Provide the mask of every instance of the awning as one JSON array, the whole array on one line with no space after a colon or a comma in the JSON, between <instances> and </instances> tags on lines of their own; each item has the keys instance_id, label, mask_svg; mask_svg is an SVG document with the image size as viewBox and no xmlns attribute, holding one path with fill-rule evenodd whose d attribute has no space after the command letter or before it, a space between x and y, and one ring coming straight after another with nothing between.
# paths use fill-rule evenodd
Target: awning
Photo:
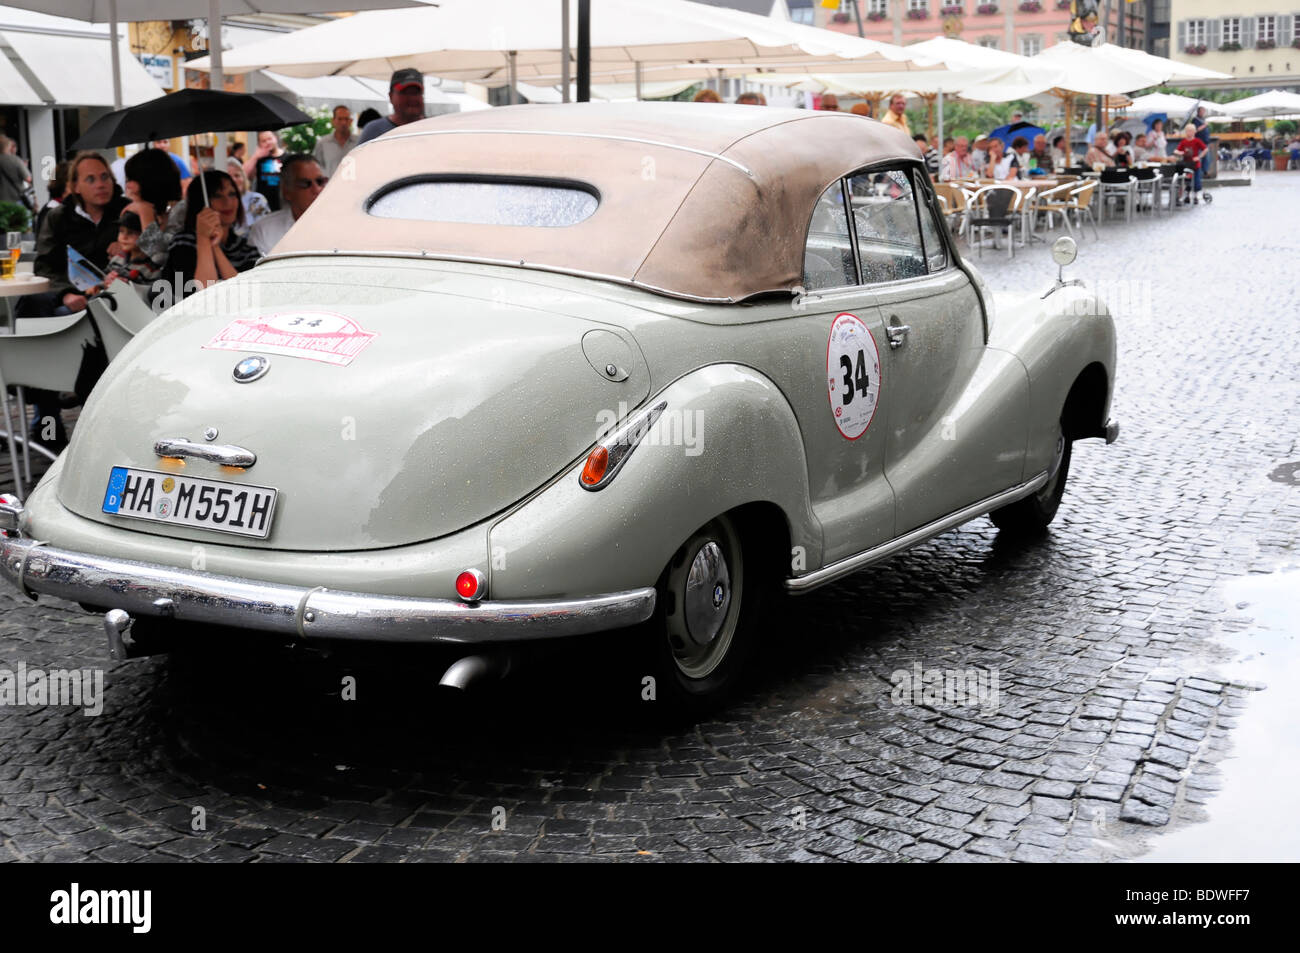
<instances>
[{"instance_id":1,"label":"awning","mask_svg":"<svg viewBox=\"0 0 1300 953\"><path fill-rule=\"evenodd\" d=\"M0 50L0 101L10 105L29 106L41 106L44 102L6 55Z\"/></svg>"},{"instance_id":2,"label":"awning","mask_svg":"<svg viewBox=\"0 0 1300 953\"><path fill-rule=\"evenodd\" d=\"M107 36L74 36L13 30L0 31L0 41L18 55L43 89L34 89L34 104L44 103L62 107L85 106L113 106L113 87L111 53ZM164 94L132 54L128 42L122 39L118 45L121 59L123 105L136 105ZM0 67L0 79L9 101L6 73ZM17 73L12 64L5 62L3 66Z\"/></svg>"}]
</instances>

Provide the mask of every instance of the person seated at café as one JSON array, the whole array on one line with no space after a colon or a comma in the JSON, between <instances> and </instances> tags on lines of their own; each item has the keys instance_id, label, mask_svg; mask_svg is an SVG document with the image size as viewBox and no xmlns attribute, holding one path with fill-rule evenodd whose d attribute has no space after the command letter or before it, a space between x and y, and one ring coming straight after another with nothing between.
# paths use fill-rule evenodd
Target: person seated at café
<instances>
[{"instance_id":1,"label":"person seated at caf\u00e9","mask_svg":"<svg viewBox=\"0 0 1300 953\"><path fill-rule=\"evenodd\" d=\"M249 189L246 177L241 163L231 161L227 166L227 171L241 193L241 201L244 211L244 220L242 225L236 225L236 231L243 236L247 237L252 225L262 218L271 214L269 206L260 192Z\"/></svg>"},{"instance_id":2,"label":"person seated at caf\u00e9","mask_svg":"<svg viewBox=\"0 0 1300 953\"><path fill-rule=\"evenodd\" d=\"M161 269L167 259L170 240L167 230L168 215L173 205L182 198L182 181L179 169L173 162L175 155L158 148L146 148L129 157L124 164L123 175L126 196L131 201L122 211L135 213L142 228L136 247L150 258L155 269Z\"/></svg>"},{"instance_id":3,"label":"person seated at caf\u00e9","mask_svg":"<svg viewBox=\"0 0 1300 953\"><path fill-rule=\"evenodd\" d=\"M1131 145L1131 134L1126 131L1121 131L1116 134L1112 143L1112 148L1108 150L1114 160L1117 167L1126 168L1133 166L1136 161L1134 152Z\"/></svg>"},{"instance_id":4,"label":"person seated at caf\u00e9","mask_svg":"<svg viewBox=\"0 0 1300 953\"><path fill-rule=\"evenodd\" d=\"M930 147L926 135L918 133L912 137L923 160L927 171L931 175L938 174L939 158L936 150Z\"/></svg>"},{"instance_id":5,"label":"person seated at caf\u00e9","mask_svg":"<svg viewBox=\"0 0 1300 953\"><path fill-rule=\"evenodd\" d=\"M1014 150L1004 155L1004 146L1001 140L994 138L989 141L988 148L988 161L985 168L985 177L999 182L1016 180L1019 176L1020 164L1017 156ZM1024 141L1022 137L1017 137L1017 141Z\"/></svg>"},{"instance_id":6,"label":"person seated at caf\u00e9","mask_svg":"<svg viewBox=\"0 0 1300 953\"><path fill-rule=\"evenodd\" d=\"M1162 163L1166 161L1166 157L1154 148L1146 134L1138 134L1133 147L1133 152L1137 163Z\"/></svg>"},{"instance_id":7,"label":"person seated at caf\u00e9","mask_svg":"<svg viewBox=\"0 0 1300 953\"><path fill-rule=\"evenodd\" d=\"M1084 164L1089 167L1100 165L1106 168L1115 168L1115 163L1108 151L1110 144L1108 134L1102 131L1097 131L1092 144L1085 155Z\"/></svg>"},{"instance_id":8,"label":"person seated at caf\u00e9","mask_svg":"<svg viewBox=\"0 0 1300 953\"><path fill-rule=\"evenodd\" d=\"M871 104L865 101L856 103L850 108L850 114L861 116L867 118L874 118Z\"/></svg>"},{"instance_id":9,"label":"person seated at caf\u00e9","mask_svg":"<svg viewBox=\"0 0 1300 953\"><path fill-rule=\"evenodd\" d=\"M973 174L975 169L969 150L969 140L963 136L959 136L954 139L952 151L945 155L941 161L939 177L941 181L949 181L967 178Z\"/></svg>"},{"instance_id":10,"label":"person seated at caf\u00e9","mask_svg":"<svg viewBox=\"0 0 1300 953\"><path fill-rule=\"evenodd\" d=\"M161 274L161 270L154 262L152 258L139 244L144 227L140 217L135 211L125 210L120 214L117 249L109 260L106 272L107 283L119 280L148 286Z\"/></svg>"},{"instance_id":11,"label":"person seated at caf\u00e9","mask_svg":"<svg viewBox=\"0 0 1300 953\"><path fill-rule=\"evenodd\" d=\"M943 139L942 148L942 156L946 156L954 150L955 146L955 141L953 137L947 137Z\"/></svg>"},{"instance_id":12,"label":"person seated at caf\u00e9","mask_svg":"<svg viewBox=\"0 0 1300 953\"><path fill-rule=\"evenodd\" d=\"M1028 177L1030 169L1034 167L1034 160L1029 148L1028 139L1022 136L1017 136L1012 141L1010 154L1016 159L1018 170L1018 177L1023 179Z\"/></svg>"},{"instance_id":13,"label":"person seated at caf\u00e9","mask_svg":"<svg viewBox=\"0 0 1300 953\"><path fill-rule=\"evenodd\" d=\"M258 260L258 252L235 230L243 216L243 208L236 185L229 175L222 171L208 170L191 182L185 196L186 214L182 230L174 236L164 273L169 283L173 304L199 288L204 288L252 268ZM210 204L204 204L204 185Z\"/></svg>"},{"instance_id":14,"label":"person seated at caf\u00e9","mask_svg":"<svg viewBox=\"0 0 1300 953\"><path fill-rule=\"evenodd\" d=\"M261 255L267 255L322 192L329 179L313 157L303 153L289 155L283 162L281 184L284 205L280 210L258 220L249 231L249 240Z\"/></svg>"},{"instance_id":15,"label":"person seated at caf\u00e9","mask_svg":"<svg viewBox=\"0 0 1300 953\"><path fill-rule=\"evenodd\" d=\"M1073 158L1066 148L1066 140L1064 135L1058 135L1053 139L1051 153L1053 165L1059 168L1067 168L1073 166Z\"/></svg>"},{"instance_id":16,"label":"person seated at caf\u00e9","mask_svg":"<svg viewBox=\"0 0 1300 953\"><path fill-rule=\"evenodd\" d=\"M1046 136L1043 134L1038 134L1034 138L1031 154L1035 159L1037 167L1043 169L1051 169L1054 164L1054 160L1051 149L1049 149Z\"/></svg>"}]
</instances>

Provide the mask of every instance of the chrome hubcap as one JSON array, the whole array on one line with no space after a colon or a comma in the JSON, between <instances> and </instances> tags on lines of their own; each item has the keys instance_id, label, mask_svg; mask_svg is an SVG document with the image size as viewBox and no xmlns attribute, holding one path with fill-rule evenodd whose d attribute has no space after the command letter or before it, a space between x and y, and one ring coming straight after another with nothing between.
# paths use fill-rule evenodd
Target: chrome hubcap
<instances>
[{"instance_id":1,"label":"chrome hubcap","mask_svg":"<svg viewBox=\"0 0 1300 953\"><path fill-rule=\"evenodd\" d=\"M724 623L730 603L730 574L721 549L716 542L709 541L695 554L686 581L684 607L687 635L695 649L706 649L716 638Z\"/></svg>"}]
</instances>

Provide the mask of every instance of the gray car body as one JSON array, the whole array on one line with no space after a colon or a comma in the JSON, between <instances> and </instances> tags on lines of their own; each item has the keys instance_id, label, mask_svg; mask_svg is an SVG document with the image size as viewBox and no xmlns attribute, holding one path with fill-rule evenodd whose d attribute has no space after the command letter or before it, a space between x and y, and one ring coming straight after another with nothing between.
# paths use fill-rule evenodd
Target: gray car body
<instances>
[{"instance_id":1,"label":"gray car body","mask_svg":"<svg viewBox=\"0 0 1300 953\"><path fill-rule=\"evenodd\" d=\"M653 586L677 547L709 519L743 508L762 517L773 544L790 550L790 588L826 569L985 510L1050 470L1063 406L1072 389L1087 385L1086 422L1075 436L1100 436L1107 420L1116 360L1114 326L1103 304L1081 285L995 298L951 246L946 270L922 277L748 304L699 304L590 278L481 264L376 256L277 260L188 300L141 333L105 374L82 415L72 443L27 501L21 522L25 535L68 550L238 578L388 595L453 599L456 574L471 566L486 573L491 598L504 600L575 597ZM194 436L209 427L259 455L255 468L239 474L199 460L186 461L187 475L276 487L281 495L270 537L254 541L208 530L145 522L101 513L105 482L113 465L157 469L156 440ZM346 368L272 354L272 371L249 385L231 379L239 354L203 347L232 317L290 307L344 312L378 337ZM847 441L835 426L828 400L825 364L828 328L841 313L853 313L868 327L881 356L880 395L875 418L860 439ZM609 486L592 493L578 483L585 457L612 426L659 402L667 408ZM887 346L890 324L912 328L901 347Z\"/></svg>"}]
</instances>

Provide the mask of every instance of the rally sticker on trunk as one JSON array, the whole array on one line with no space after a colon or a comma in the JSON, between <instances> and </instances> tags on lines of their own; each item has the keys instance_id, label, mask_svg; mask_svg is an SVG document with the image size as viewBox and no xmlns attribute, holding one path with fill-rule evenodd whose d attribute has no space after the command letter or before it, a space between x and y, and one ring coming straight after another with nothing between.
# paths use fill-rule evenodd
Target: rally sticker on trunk
<instances>
[{"instance_id":1,"label":"rally sticker on trunk","mask_svg":"<svg viewBox=\"0 0 1300 953\"><path fill-rule=\"evenodd\" d=\"M836 426L844 437L854 441L867 430L874 416L880 392L880 358L874 339L865 324L853 314L840 313L832 323L827 348L827 375L829 400Z\"/></svg>"},{"instance_id":2,"label":"rally sticker on trunk","mask_svg":"<svg viewBox=\"0 0 1300 953\"><path fill-rule=\"evenodd\" d=\"M338 366L346 366L365 349L378 332L365 331L349 317L329 311L288 311L256 317L236 319L222 329L203 347L207 349L242 351L252 350L308 359Z\"/></svg>"}]
</instances>

